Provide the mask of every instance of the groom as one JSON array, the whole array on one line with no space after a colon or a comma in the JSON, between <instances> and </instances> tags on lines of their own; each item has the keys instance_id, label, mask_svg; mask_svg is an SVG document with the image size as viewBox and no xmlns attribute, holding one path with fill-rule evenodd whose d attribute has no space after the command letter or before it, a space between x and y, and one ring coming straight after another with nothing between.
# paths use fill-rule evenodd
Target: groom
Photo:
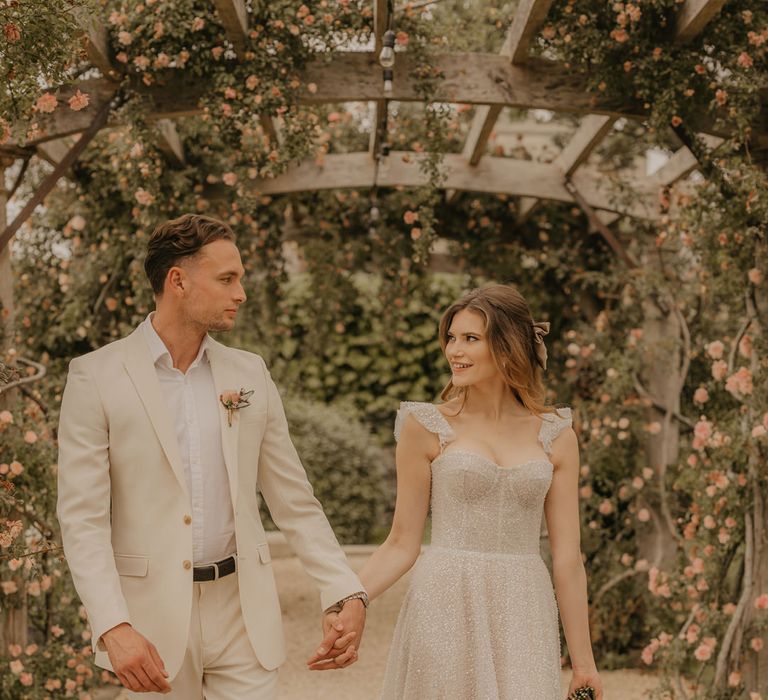
<instances>
[{"instance_id":1,"label":"groom","mask_svg":"<svg viewBox=\"0 0 768 700\"><path fill-rule=\"evenodd\" d=\"M281 400L262 357L215 342L207 332L230 330L246 296L241 283L244 271L231 229L226 224L204 216L186 215L158 226L150 239L144 267L156 297L156 310L127 337L72 361L62 402L59 435L59 484L58 511L66 557L77 589L90 618L97 665L114 670L125 687L137 693L162 693L181 700L267 700L275 697L277 668L285 659L280 609L265 535L259 515L257 491L261 491L274 519L320 591L325 636L313 659L336 669L354 663L364 624L367 597L357 576L351 571L317 500L291 441Z\"/></svg>"}]
</instances>

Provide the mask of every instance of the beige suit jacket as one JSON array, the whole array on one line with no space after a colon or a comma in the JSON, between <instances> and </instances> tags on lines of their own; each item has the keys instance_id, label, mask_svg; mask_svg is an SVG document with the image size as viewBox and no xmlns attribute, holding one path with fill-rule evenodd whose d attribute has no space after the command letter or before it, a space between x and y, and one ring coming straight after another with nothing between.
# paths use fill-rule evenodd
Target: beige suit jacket
<instances>
[{"instance_id":1,"label":"beige suit jacket","mask_svg":"<svg viewBox=\"0 0 768 700\"><path fill-rule=\"evenodd\" d=\"M125 619L156 645L172 679L183 662L190 622L192 593L192 528L189 524L190 504L177 441L145 339L140 331L72 361L62 402L59 435L58 512L65 554L78 592L89 616L98 666L111 668L100 635ZM222 405L219 420L235 520L241 605L248 635L261 665L270 670L280 665L285 657L280 608L265 533L259 516L257 490L261 491L275 521L319 589L323 609L363 587L355 574L351 571L311 487L291 441L281 400L261 356L213 342L209 354L217 395L227 390L254 389L249 406L236 412L230 427Z\"/></svg>"}]
</instances>

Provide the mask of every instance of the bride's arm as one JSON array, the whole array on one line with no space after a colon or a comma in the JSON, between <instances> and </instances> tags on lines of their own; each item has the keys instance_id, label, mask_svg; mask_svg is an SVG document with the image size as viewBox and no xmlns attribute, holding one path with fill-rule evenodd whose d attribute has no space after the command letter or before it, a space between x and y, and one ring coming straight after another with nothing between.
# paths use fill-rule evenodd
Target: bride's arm
<instances>
[{"instance_id":1,"label":"bride's arm","mask_svg":"<svg viewBox=\"0 0 768 700\"><path fill-rule=\"evenodd\" d=\"M396 451L397 483L396 507L390 532L387 538L367 561L358 574L370 598L374 599L392 585L413 566L419 554L429 507L430 489L430 462L439 451L438 438L419 424L413 416L409 414L404 423Z\"/></svg>"},{"instance_id":2,"label":"bride's arm","mask_svg":"<svg viewBox=\"0 0 768 700\"><path fill-rule=\"evenodd\" d=\"M599 684L599 679L591 681L598 676L590 639L588 617L587 580L580 547L580 525L578 496L579 456L577 437L571 428L563 431L554 444L552 459L555 466L553 478L545 503L545 511L552 558L553 580L563 627L575 678L589 678L594 686ZM596 687L599 698L602 689Z\"/></svg>"}]
</instances>

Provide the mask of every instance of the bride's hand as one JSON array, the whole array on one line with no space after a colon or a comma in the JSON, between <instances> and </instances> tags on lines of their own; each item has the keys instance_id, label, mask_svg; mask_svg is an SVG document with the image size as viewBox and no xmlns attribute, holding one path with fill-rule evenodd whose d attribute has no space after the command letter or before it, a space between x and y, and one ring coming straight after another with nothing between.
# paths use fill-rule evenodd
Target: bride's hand
<instances>
[{"instance_id":1,"label":"bride's hand","mask_svg":"<svg viewBox=\"0 0 768 700\"><path fill-rule=\"evenodd\" d=\"M574 668L568 692L569 697L575 691L586 686L592 687L595 692L595 700L602 700L603 694L602 683L596 668L588 670L583 670Z\"/></svg>"}]
</instances>

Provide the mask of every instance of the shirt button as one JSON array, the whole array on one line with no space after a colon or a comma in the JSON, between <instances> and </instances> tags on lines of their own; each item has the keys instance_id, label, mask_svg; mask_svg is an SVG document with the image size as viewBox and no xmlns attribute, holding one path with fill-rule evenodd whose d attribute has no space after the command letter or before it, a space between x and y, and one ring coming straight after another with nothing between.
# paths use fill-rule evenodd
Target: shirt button
<instances>
[{"instance_id":1,"label":"shirt button","mask_svg":"<svg viewBox=\"0 0 768 700\"><path fill-rule=\"evenodd\" d=\"M192 520L191 516L187 515L185 515L183 519L184 523L188 525L191 524Z\"/></svg>"},{"instance_id":2,"label":"shirt button","mask_svg":"<svg viewBox=\"0 0 768 700\"><path fill-rule=\"evenodd\" d=\"M191 561L187 560L186 559L183 563L183 565L184 569L189 570L191 567L192 566Z\"/></svg>"}]
</instances>

